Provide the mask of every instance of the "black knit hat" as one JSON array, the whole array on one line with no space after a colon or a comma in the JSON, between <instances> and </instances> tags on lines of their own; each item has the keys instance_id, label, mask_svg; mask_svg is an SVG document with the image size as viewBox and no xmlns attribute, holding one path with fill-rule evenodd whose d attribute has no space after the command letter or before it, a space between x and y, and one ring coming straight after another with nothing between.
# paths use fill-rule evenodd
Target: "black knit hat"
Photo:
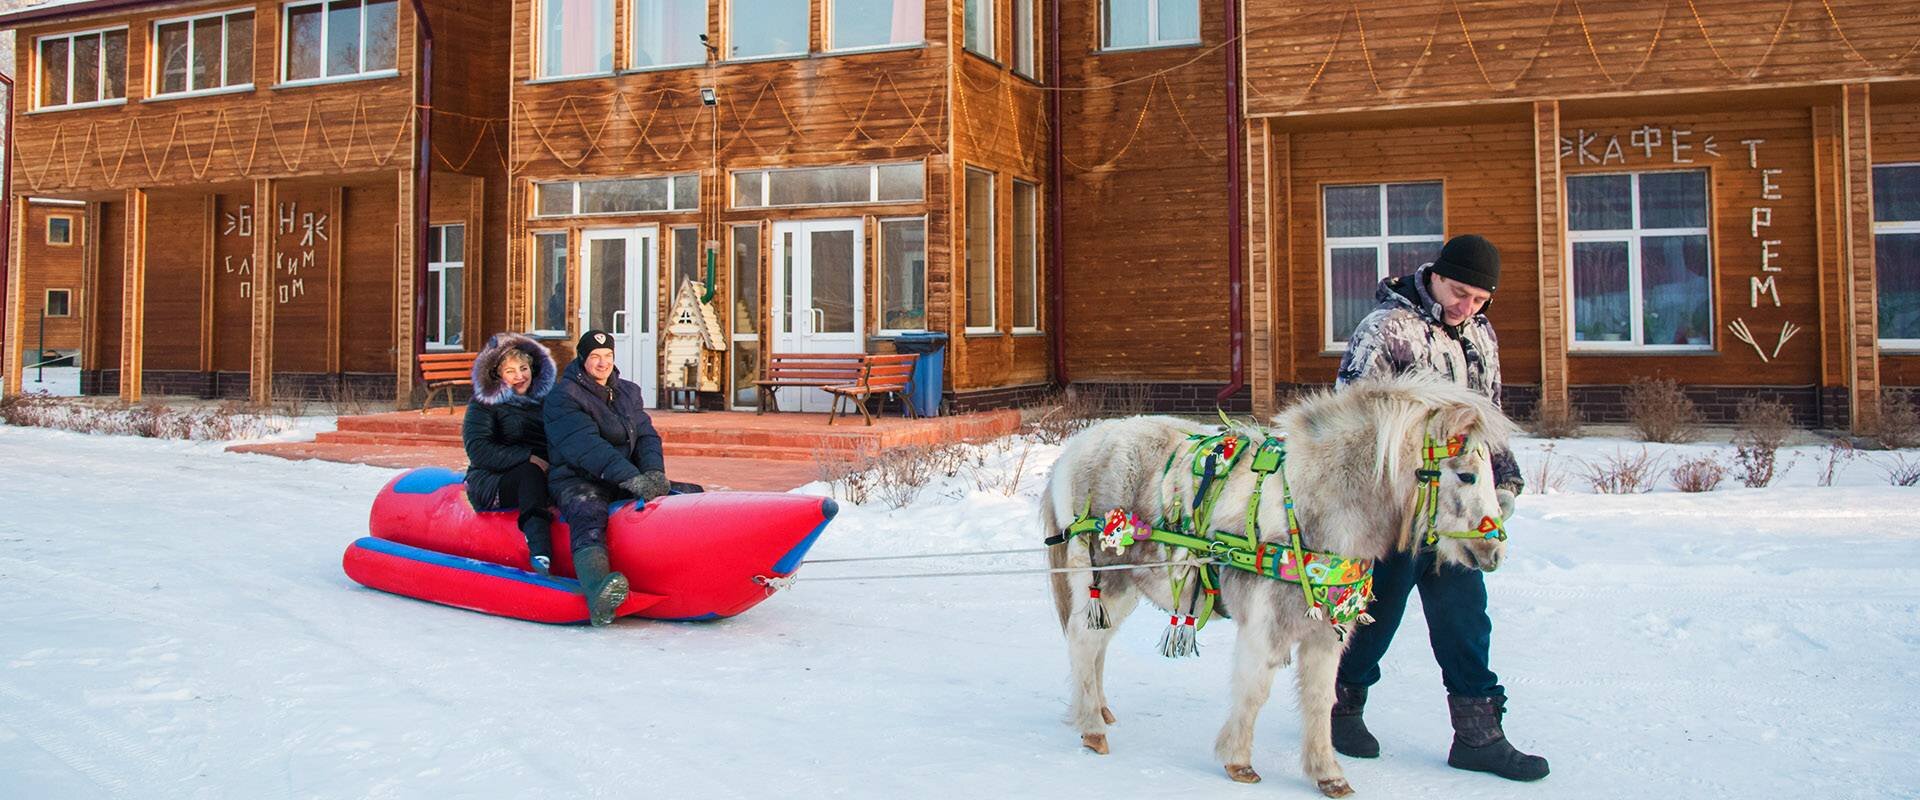
<instances>
[{"instance_id":1,"label":"black knit hat","mask_svg":"<svg viewBox=\"0 0 1920 800\"><path fill-rule=\"evenodd\" d=\"M1432 267L1433 273L1491 292L1497 289L1501 270L1499 250L1484 237L1474 234L1464 234L1448 240L1442 248Z\"/></svg>"},{"instance_id":2,"label":"black knit hat","mask_svg":"<svg viewBox=\"0 0 1920 800\"><path fill-rule=\"evenodd\" d=\"M583 361L592 350L599 349L614 350L614 339L610 334L596 329L586 331L577 342L575 350L576 358Z\"/></svg>"}]
</instances>

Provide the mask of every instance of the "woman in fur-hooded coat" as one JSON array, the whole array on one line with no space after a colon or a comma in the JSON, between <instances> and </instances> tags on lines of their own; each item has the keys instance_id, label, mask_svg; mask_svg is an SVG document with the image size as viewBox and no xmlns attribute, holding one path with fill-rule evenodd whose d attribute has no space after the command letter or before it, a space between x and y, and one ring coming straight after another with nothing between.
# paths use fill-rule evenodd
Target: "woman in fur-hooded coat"
<instances>
[{"instance_id":1,"label":"woman in fur-hooded coat","mask_svg":"<svg viewBox=\"0 0 1920 800\"><path fill-rule=\"evenodd\" d=\"M548 447L541 414L543 399L556 383L557 369L546 347L528 336L511 333L496 334L476 357L471 376L474 392L466 411L462 436L469 462L466 483L469 500L476 509L518 509L520 530L527 536L530 559L536 571L544 572L550 557L551 502L547 489Z\"/></svg>"}]
</instances>

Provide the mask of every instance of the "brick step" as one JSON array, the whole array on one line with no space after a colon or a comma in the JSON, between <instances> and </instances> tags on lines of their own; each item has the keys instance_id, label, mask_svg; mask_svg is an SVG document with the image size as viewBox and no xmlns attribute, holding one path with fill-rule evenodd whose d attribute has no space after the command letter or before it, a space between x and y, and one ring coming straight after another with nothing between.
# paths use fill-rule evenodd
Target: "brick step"
<instances>
[{"instance_id":1,"label":"brick step","mask_svg":"<svg viewBox=\"0 0 1920 800\"><path fill-rule=\"evenodd\" d=\"M316 433L315 442L333 444L382 445L422 447L447 447L460 448L464 447L461 437L457 431L450 435L438 433L409 433L347 430Z\"/></svg>"},{"instance_id":2,"label":"brick step","mask_svg":"<svg viewBox=\"0 0 1920 800\"><path fill-rule=\"evenodd\" d=\"M677 434L663 443L663 451L669 456L693 456L711 458L756 459L809 462L816 461L817 443L803 440L800 444L751 445L734 442L699 441L699 437L683 437ZM319 445L382 448L442 448L463 450L463 445L458 436L449 437L441 435L350 431L317 433L313 444Z\"/></svg>"},{"instance_id":3,"label":"brick step","mask_svg":"<svg viewBox=\"0 0 1920 800\"><path fill-rule=\"evenodd\" d=\"M670 458L693 457L738 460L766 460L792 462L812 462L816 460L816 449L809 447L740 446L719 447L711 444L689 443L675 440L663 443L663 454Z\"/></svg>"}]
</instances>

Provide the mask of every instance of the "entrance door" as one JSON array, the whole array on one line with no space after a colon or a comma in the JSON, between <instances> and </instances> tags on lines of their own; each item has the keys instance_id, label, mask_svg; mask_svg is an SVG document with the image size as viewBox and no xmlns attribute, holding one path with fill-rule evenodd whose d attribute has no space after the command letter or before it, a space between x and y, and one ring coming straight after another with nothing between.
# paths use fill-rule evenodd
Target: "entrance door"
<instances>
[{"instance_id":1,"label":"entrance door","mask_svg":"<svg viewBox=\"0 0 1920 800\"><path fill-rule=\"evenodd\" d=\"M658 317L656 245L656 228L590 230L582 232L582 266L583 278L578 315L584 328L606 330L615 339L615 362L621 377L640 385L647 408L656 407L658 362L656 321Z\"/></svg>"},{"instance_id":2,"label":"entrance door","mask_svg":"<svg viewBox=\"0 0 1920 800\"><path fill-rule=\"evenodd\" d=\"M863 238L860 219L782 222L774 223L772 249L773 344L775 353L864 353ZM830 396L818 389L787 389L776 394L780 411L827 411L831 404Z\"/></svg>"}]
</instances>

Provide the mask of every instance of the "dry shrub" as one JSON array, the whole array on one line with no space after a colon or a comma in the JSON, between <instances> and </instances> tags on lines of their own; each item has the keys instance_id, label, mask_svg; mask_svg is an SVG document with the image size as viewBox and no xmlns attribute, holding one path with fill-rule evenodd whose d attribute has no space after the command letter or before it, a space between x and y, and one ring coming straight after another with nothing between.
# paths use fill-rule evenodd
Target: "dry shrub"
<instances>
[{"instance_id":1,"label":"dry shrub","mask_svg":"<svg viewBox=\"0 0 1920 800\"><path fill-rule=\"evenodd\" d=\"M1695 437L1701 416L1694 404L1671 378L1635 378L1627 393L1629 425L1643 442L1674 443L1690 441Z\"/></svg>"},{"instance_id":2,"label":"dry shrub","mask_svg":"<svg viewBox=\"0 0 1920 800\"><path fill-rule=\"evenodd\" d=\"M1683 460L1671 471L1670 476L1673 484L1679 491L1693 493L1713 491L1725 479L1728 469L1714 456L1703 456Z\"/></svg>"},{"instance_id":3,"label":"dry shrub","mask_svg":"<svg viewBox=\"0 0 1920 800\"><path fill-rule=\"evenodd\" d=\"M1024 474L1025 466L1035 441L1033 437L1020 437L1021 450L1010 471L990 468L986 462L984 447L978 450L980 454L968 467L975 490L985 492L994 492L1010 497L1016 493ZM1003 438L997 444L1002 454L1010 452L1015 443L1012 438Z\"/></svg>"},{"instance_id":4,"label":"dry shrub","mask_svg":"<svg viewBox=\"0 0 1920 800\"><path fill-rule=\"evenodd\" d=\"M1891 485L1903 487L1912 487L1920 484L1920 458L1910 459L1906 454L1894 453L1884 460L1875 462L1884 472Z\"/></svg>"},{"instance_id":5,"label":"dry shrub","mask_svg":"<svg viewBox=\"0 0 1920 800\"><path fill-rule=\"evenodd\" d=\"M1736 411L1737 425L1733 443L1736 449L1731 472L1734 478L1749 488L1764 488L1776 478L1777 452L1784 445L1794 428L1791 411L1786 405L1775 401L1750 398L1742 402Z\"/></svg>"},{"instance_id":6,"label":"dry shrub","mask_svg":"<svg viewBox=\"0 0 1920 800\"><path fill-rule=\"evenodd\" d=\"M1889 392L1883 395L1882 409L1879 418L1870 434L1875 443L1882 448L1893 450L1920 446L1920 411L1911 397Z\"/></svg>"},{"instance_id":7,"label":"dry shrub","mask_svg":"<svg viewBox=\"0 0 1920 800\"><path fill-rule=\"evenodd\" d=\"M1663 459L1650 455L1643 446L1637 455L1628 455L1618 450L1612 455L1603 457L1597 462L1576 461L1580 464L1583 479L1598 493L1614 494L1644 493L1652 490L1662 474L1660 467Z\"/></svg>"},{"instance_id":8,"label":"dry shrub","mask_svg":"<svg viewBox=\"0 0 1920 800\"><path fill-rule=\"evenodd\" d=\"M1553 443L1548 443L1541 448L1542 456L1529 481L1537 493L1544 494L1550 489L1554 491L1564 491L1566 478L1565 474L1559 470L1554 461L1556 456Z\"/></svg>"},{"instance_id":9,"label":"dry shrub","mask_svg":"<svg viewBox=\"0 0 1920 800\"><path fill-rule=\"evenodd\" d=\"M1817 485L1823 487L1831 486L1841 466L1857 457L1858 453L1852 443L1844 439L1837 439L1830 442L1823 455L1823 464Z\"/></svg>"},{"instance_id":10,"label":"dry shrub","mask_svg":"<svg viewBox=\"0 0 1920 800\"><path fill-rule=\"evenodd\" d=\"M1089 426L1100 417L1099 397L1093 392L1071 387L1052 395L1046 403L1052 407L1024 425L1022 431L1048 444L1059 444Z\"/></svg>"},{"instance_id":11,"label":"dry shrub","mask_svg":"<svg viewBox=\"0 0 1920 800\"><path fill-rule=\"evenodd\" d=\"M176 409L156 400L134 405L49 397L44 394L26 394L0 400L0 418L11 425L43 427L85 433L140 436L149 438L224 441L258 438L288 430L293 425L289 419L263 410L224 404L217 408Z\"/></svg>"},{"instance_id":12,"label":"dry shrub","mask_svg":"<svg viewBox=\"0 0 1920 800\"><path fill-rule=\"evenodd\" d=\"M925 446L905 446L884 450L872 460L873 494L889 508L899 509L911 503L931 479L934 473L933 448Z\"/></svg>"},{"instance_id":13,"label":"dry shrub","mask_svg":"<svg viewBox=\"0 0 1920 800\"><path fill-rule=\"evenodd\" d=\"M1553 406L1543 403L1538 406L1534 417L1526 423L1525 427L1529 434L1537 438L1558 439L1579 437L1583 430L1582 421L1577 412L1569 407Z\"/></svg>"},{"instance_id":14,"label":"dry shrub","mask_svg":"<svg viewBox=\"0 0 1920 800\"><path fill-rule=\"evenodd\" d=\"M874 489L874 472L870 470L871 454L857 439L829 439L824 440L814 448L813 455L819 480L828 483L830 492L833 496L857 505L866 503Z\"/></svg>"}]
</instances>

